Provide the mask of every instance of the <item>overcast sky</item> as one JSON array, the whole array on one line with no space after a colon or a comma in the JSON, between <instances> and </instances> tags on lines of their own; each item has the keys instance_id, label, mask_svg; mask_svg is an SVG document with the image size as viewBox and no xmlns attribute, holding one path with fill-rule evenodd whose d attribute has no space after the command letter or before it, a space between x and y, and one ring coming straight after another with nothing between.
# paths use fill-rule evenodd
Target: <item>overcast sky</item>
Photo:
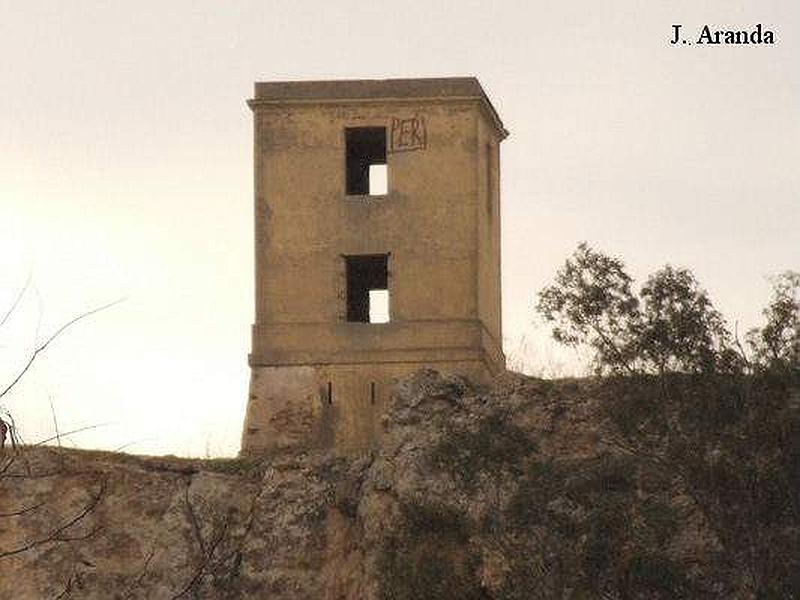
<instances>
[{"instance_id":1,"label":"overcast sky","mask_svg":"<svg viewBox=\"0 0 800 600\"><path fill-rule=\"evenodd\" d=\"M62 431L87 425L101 425L66 443L144 453L233 455L238 449L249 374L246 363L252 314L252 119L245 103L256 80L409 77L475 75L480 79L512 135L502 145L503 289L505 350L517 355L524 335L529 369L565 370L571 357L549 347L533 320L533 298L581 239L623 258L638 280L667 262L691 268L725 314L742 329L757 323L770 292L766 276L800 265L800 6L796 1L574 2L311 2L108 1L41 2L0 0L0 309L9 306L30 273L33 281L14 317L0 331L0 384L23 365L38 330L40 340L75 314L125 295L127 301L78 325L56 342L1 405L14 414L28 442L53 433L51 400ZM751 29L759 23L775 32L776 44L740 46L669 45L675 23L694 39L703 25Z\"/></svg>"}]
</instances>

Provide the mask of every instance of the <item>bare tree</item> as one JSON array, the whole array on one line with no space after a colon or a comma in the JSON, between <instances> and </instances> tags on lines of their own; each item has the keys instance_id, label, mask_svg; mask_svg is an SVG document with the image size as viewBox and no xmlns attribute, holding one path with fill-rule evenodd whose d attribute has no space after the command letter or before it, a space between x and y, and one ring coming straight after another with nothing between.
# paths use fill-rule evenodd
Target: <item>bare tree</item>
<instances>
[{"instance_id":1,"label":"bare tree","mask_svg":"<svg viewBox=\"0 0 800 600\"><path fill-rule=\"evenodd\" d=\"M77 512L64 518L59 515L54 519L46 519L50 523L41 528L41 535L10 548L0 548L0 559L20 554L42 545L72 541L89 537L98 531L95 526L87 532L76 532L77 527L96 509L106 492L106 481L103 479L98 482L98 488ZM36 341L30 355L21 368L9 382L0 387L0 399L8 395L30 370L36 361L61 334L80 321L119 303L124 299L119 299L79 314L64 323L42 341ZM12 469L21 449L19 435L11 411L3 409L0 412L0 450L4 455L6 441L10 441L12 451L10 455L0 460L0 480L10 476L26 476L26 470ZM0 518L31 517L41 518L36 514L50 504L49 500L38 502L25 502L25 498L18 498L19 507L7 512L0 513ZM5 325L19 306L30 283L29 277L0 321L0 327ZM56 424L56 437L39 441L36 445L40 445L93 427L85 427L64 433L59 432Z\"/></svg>"},{"instance_id":2,"label":"bare tree","mask_svg":"<svg viewBox=\"0 0 800 600\"><path fill-rule=\"evenodd\" d=\"M36 344L27 361L20 371L17 374L0 392L0 399L7 395L29 370L39 356L47 349L49 345L65 331L78 322L92 315L107 309L118 304L125 299L121 298L114 301L95 308L80 314L63 324L42 342ZM9 317L10 311L4 319L4 321ZM16 307L16 303L12 309Z\"/></svg>"}]
</instances>

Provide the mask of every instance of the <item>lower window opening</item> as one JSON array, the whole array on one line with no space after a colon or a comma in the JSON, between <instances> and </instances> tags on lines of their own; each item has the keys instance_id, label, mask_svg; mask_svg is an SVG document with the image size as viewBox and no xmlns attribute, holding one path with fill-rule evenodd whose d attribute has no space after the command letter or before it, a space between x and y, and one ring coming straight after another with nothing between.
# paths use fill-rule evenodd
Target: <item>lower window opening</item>
<instances>
[{"instance_id":1,"label":"lower window opening","mask_svg":"<svg viewBox=\"0 0 800 600\"><path fill-rule=\"evenodd\" d=\"M390 308L388 284L388 253L379 255L358 255L345 257L346 263L347 293L347 321L352 322L375 323L386 323L390 321Z\"/></svg>"}]
</instances>

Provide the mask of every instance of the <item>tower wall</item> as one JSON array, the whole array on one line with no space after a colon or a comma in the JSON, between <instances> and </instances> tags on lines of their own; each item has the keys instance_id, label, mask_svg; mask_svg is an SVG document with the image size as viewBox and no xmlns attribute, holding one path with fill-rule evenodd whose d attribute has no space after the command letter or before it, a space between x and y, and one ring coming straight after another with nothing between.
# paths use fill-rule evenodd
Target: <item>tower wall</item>
<instances>
[{"instance_id":1,"label":"tower wall","mask_svg":"<svg viewBox=\"0 0 800 600\"><path fill-rule=\"evenodd\" d=\"M380 415L387 406L390 384L397 378L424 367L463 374L479 380L505 368L501 346L498 163L487 157L487 147L496 148L503 135L476 81L454 79L434 89L428 80L409 80L387 86L385 82L316 82L300 84L257 84L254 113L256 320L252 330L251 383L242 442L242 452L299 444L320 444L345 451L367 447L379 439ZM359 127L386 127L387 138L388 193L382 197L346 194L345 129ZM389 323L356 323L347 321L346 255L388 255Z\"/></svg>"}]
</instances>

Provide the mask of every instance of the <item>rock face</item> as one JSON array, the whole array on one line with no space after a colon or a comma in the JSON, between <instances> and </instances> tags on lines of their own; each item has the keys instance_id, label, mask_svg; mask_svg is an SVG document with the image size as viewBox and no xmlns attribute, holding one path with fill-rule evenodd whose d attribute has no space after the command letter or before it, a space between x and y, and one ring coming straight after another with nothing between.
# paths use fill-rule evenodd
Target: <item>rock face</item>
<instances>
[{"instance_id":1,"label":"rock face","mask_svg":"<svg viewBox=\"0 0 800 600\"><path fill-rule=\"evenodd\" d=\"M636 422L630 431L610 416L606 385L586 381L554 383L508 374L489 390L427 371L402 381L395 389L392 407L384 419L384 442L380 450L350 458L296 450L255 459L199 461L44 448L0 454L0 599L81 598L457 599L603 598L754 598L764 584L764 568L717 514L719 507L691 473L676 467L665 435L654 436L651 415ZM757 532L775 552L787 552L768 579L795 593L797 525L780 512L777 527ZM787 409L796 422L797 405L789 403Z\"/></svg>"}]
</instances>

